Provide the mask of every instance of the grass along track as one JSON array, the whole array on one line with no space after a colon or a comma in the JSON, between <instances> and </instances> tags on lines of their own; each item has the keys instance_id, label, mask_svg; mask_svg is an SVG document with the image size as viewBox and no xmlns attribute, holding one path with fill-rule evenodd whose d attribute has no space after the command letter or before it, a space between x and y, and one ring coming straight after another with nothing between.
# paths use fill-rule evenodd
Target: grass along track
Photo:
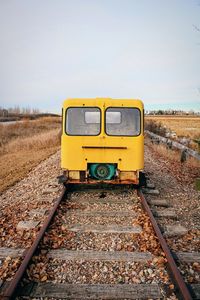
<instances>
[{"instance_id":1,"label":"grass along track","mask_svg":"<svg viewBox=\"0 0 200 300\"><path fill-rule=\"evenodd\" d=\"M51 224L42 241L39 250L32 259L23 282L24 287L19 289L20 293L19 300L24 296L52 298L79 299L145 299L152 298L177 299L174 293L174 287L167 270L167 260L153 229L149 218L143 211L140 200L134 190L123 189L114 191L96 190L89 193L85 191L73 191L69 193L66 199L62 201ZM106 210L106 217L103 215Z\"/></svg>"},{"instance_id":2,"label":"grass along track","mask_svg":"<svg viewBox=\"0 0 200 300\"><path fill-rule=\"evenodd\" d=\"M170 116L166 115L162 116L155 115L155 116L146 115L145 118L146 122L151 120L160 123L164 126L165 126L172 131L175 131L178 137L188 137L192 139L196 138L200 138L200 117L198 116Z\"/></svg>"},{"instance_id":3,"label":"grass along track","mask_svg":"<svg viewBox=\"0 0 200 300\"><path fill-rule=\"evenodd\" d=\"M9 125L4 125L0 124L0 172L0 193L7 189L7 188L25 177L30 170L42 161L57 151L60 146L60 118L51 117L47 117L32 121L26 121Z\"/></svg>"}]
</instances>

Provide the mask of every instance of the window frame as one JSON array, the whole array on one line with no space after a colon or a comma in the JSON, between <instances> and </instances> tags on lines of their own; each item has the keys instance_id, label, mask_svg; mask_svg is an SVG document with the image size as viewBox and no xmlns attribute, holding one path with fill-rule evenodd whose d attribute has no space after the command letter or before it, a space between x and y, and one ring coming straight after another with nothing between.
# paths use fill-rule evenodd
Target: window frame
<instances>
[{"instance_id":1,"label":"window frame","mask_svg":"<svg viewBox=\"0 0 200 300\"><path fill-rule=\"evenodd\" d=\"M118 107L114 106L109 106L111 107L107 107L105 110L104 121L104 125L105 133L107 136L118 137L137 137L141 135L141 129L142 125L141 127L142 122L141 117L141 110L137 107L128 107L122 106L120 107L116 106ZM106 111L111 108L122 109L135 109L139 111L140 121L140 130L138 134L136 135L118 135L108 134L106 130Z\"/></svg>"},{"instance_id":2,"label":"window frame","mask_svg":"<svg viewBox=\"0 0 200 300\"><path fill-rule=\"evenodd\" d=\"M64 130L65 128L65 134L68 136L90 136L88 137L99 136L101 134L102 128L102 111L100 107L96 106L69 106L71 107L67 107L65 111L65 122L64 126L65 124ZM90 135L80 134L79 135L75 134L71 134L67 133L66 123L67 121L67 113L68 109L72 109L70 108L95 108L99 110L100 112L100 124L99 133L94 135L95 134ZM85 114L84 116L84 123L85 121ZM95 123L93 124L97 124L99 123Z\"/></svg>"}]
</instances>

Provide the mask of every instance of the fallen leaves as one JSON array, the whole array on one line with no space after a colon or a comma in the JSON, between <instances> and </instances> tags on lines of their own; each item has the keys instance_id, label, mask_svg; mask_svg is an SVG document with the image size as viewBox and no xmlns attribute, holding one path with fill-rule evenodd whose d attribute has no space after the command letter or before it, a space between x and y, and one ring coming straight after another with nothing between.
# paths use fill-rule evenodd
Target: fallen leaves
<instances>
[{"instance_id":1,"label":"fallen leaves","mask_svg":"<svg viewBox=\"0 0 200 300\"><path fill-rule=\"evenodd\" d=\"M200 230L198 229L191 229L193 230L189 230L188 233L183 236L180 237L175 239L173 238L167 238L167 242L171 249L172 249L175 251L184 251L182 252L196 251L198 252L200 248L200 238L199 240L200 234Z\"/></svg>"},{"instance_id":2,"label":"fallen leaves","mask_svg":"<svg viewBox=\"0 0 200 300\"><path fill-rule=\"evenodd\" d=\"M138 218L134 221L134 225L140 225L143 229L141 233L137 236L133 238L135 238L138 240L137 241L140 251L146 252L147 251L151 252L152 254L160 256L161 255L165 256L164 255L164 254L161 247L157 237L151 224L149 217L144 213L143 213L138 216Z\"/></svg>"},{"instance_id":3,"label":"fallen leaves","mask_svg":"<svg viewBox=\"0 0 200 300\"><path fill-rule=\"evenodd\" d=\"M41 253L41 255L33 257L31 265L29 267L26 272L27 272L28 278L32 280L46 282L48 278L47 269L47 265L48 259L47 261L46 255L42 255Z\"/></svg>"},{"instance_id":4,"label":"fallen leaves","mask_svg":"<svg viewBox=\"0 0 200 300\"><path fill-rule=\"evenodd\" d=\"M20 264L22 259L20 258L12 258L8 256L3 262L1 266L0 267L0 276L1 280L10 280L14 275L18 268Z\"/></svg>"},{"instance_id":5,"label":"fallen leaves","mask_svg":"<svg viewBox=\"0 0 200 300\"><path fill-rule=\"evenodd\" d=\"M157 265L164 265L167 261L167 259L166 258L162 256L157 256L159 257L155 257L153 260L153 263Z\"/></svg>"}]
</instances>

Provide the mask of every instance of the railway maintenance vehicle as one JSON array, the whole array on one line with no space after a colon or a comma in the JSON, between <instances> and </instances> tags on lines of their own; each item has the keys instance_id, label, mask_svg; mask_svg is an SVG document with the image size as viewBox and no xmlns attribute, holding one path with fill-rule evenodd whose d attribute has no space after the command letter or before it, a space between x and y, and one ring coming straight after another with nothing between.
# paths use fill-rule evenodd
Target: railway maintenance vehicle
<instances>
[{"instance_id":1,"label":"railway maintenance vehicle","mask_svg":"<svg viewBox=\"0 0 200 300\"><path fill-rule=\"evenodd\" d=\"M60 178L61 182L70 184L83 183L88 184L99 183L124 184L145 185L145 179L143 171L144 167L144 108L141 100L129 99L93 98L94 99L82 98L66 99L63 104L62 113L62 128L61 151L61 166L63 170L63 174Z\"/></svg>"}]
</instances>

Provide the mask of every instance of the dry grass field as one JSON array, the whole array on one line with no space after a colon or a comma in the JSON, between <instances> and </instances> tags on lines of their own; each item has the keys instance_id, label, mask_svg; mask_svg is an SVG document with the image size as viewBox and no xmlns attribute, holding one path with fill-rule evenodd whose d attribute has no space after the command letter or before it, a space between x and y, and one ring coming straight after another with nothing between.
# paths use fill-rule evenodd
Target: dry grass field
<instances>
[{"instance_id":1,"label":"dry grass field","mask_svg":"<svg viewBox=\"0 0 200 300\"><path fill-rule=\"evenodd\" d=\"M7 125L0 124L0 193L21 179L35 166L40 162L58 150L60 145L61 118L57 117L45 117L33 121L25 120L25 121Z\"/></svg>"},{"instance_id":2,"label":"dry grass field","mask_svg":"<svg viewBox=\"0 0 200 300\"><path fill-rule=\"evenodd\" d=\"M172 131L175 131L178 137L187 137L193 139L200 138L200 117L196 116L181 116L161 115L154 115L148 116L149 115L145 116L145 120L148 121L152 120L165 126Z\"/></svg>"}]
</instances>

